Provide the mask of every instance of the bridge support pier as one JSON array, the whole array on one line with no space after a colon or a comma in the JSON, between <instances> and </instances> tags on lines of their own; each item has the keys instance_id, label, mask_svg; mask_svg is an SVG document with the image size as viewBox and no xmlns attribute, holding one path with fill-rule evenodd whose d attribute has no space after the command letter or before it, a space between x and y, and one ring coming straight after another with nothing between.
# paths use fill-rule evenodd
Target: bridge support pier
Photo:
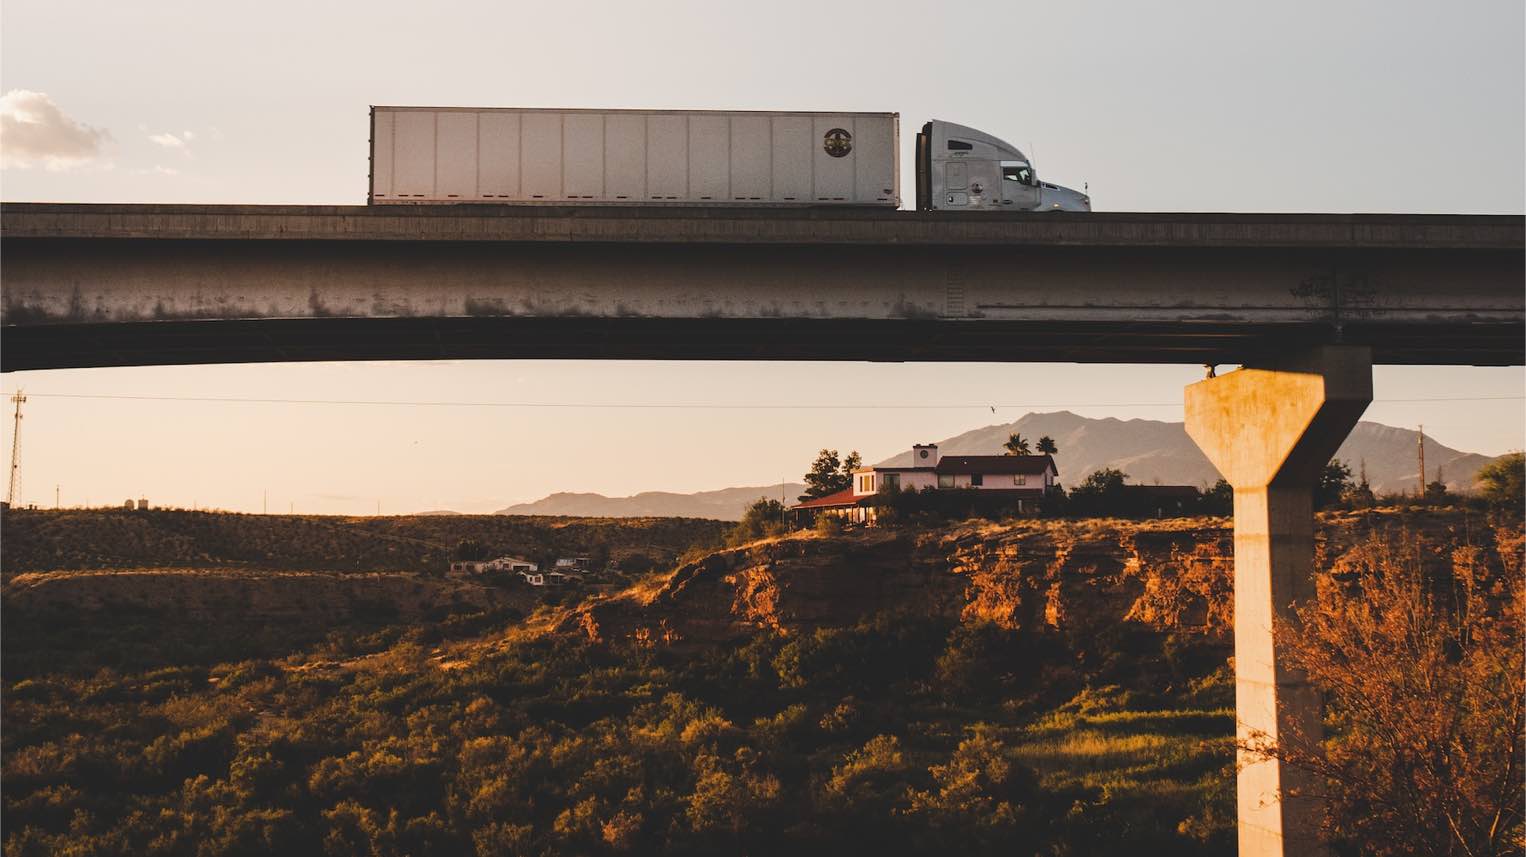
<instances>
[{"instance_id":1,"label":"bridge support pier","mask_svg":"<svg viewBox=\"0 0 1526 857\"><path fill-rule=\"evenodd\" d=\"M1313 595L1313 490L1322 470L1372 400L1371 349L1361 347L1325 346L1292 353L1188 386L1184 415L1188 433L1234 488L1234 617L1237 741L1277 740L1295 731L1314 738L1321 733L1322 701L1304 677L1288 667L1274 641L1274 629L1290 618L1293 607ZM1311 776L1242 748L1236 752L1239 857L1290 857L1328 853L1318 840L1322 809Z\"/></svg>"}]
</instances>

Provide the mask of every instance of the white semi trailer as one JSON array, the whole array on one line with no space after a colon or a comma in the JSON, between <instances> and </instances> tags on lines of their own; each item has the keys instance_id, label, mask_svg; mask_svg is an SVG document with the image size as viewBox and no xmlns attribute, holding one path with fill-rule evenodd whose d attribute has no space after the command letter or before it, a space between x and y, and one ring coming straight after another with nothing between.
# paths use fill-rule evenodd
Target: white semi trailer
<instances>
[{"instance_id":1,"label":"white semi trailer","mask_svg":"<svg viewBox=\"0 0 1526 857\"><path fill-rule=\"evenodd\" d=\"M375 107L371 116L371 166L369 203L440 203L752 206L900 206L898 113L852 113ZM1017 148L981 131L946 122L930 121L916 137L917 209L978 211L1090 211L1090 199L1083 193L1040 181L1031 163Z\"/></svg>"}]
</instances>

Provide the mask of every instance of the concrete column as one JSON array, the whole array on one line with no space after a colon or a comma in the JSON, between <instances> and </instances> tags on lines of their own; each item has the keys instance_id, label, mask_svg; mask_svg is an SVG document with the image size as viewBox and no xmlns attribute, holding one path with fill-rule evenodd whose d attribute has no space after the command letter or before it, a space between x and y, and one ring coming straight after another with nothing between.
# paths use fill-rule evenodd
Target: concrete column
<instances>
[{"instance_id":1,"label":"concrete column","mask_svg":"<svg viewBox=\"0 0 1526 857\"><path fill-rule=\"evenodd\" d=\"M1187 432L1234 488L1234 605L1237 739L1276 741L1293 728L1315 738L1321 733L1322 701L1303 676L1285 665L1274 643L1273 631L1300 601L1313 595L1313 490L1321 471L1371 401L1371 351L1366 347L1326 346L1292 353L1188 386L1184 409ZM1243 857L1292 857L1327 854L1317 837L1322 809L1309 777L1276 761L1239 749L1237 785L1239 854Z\"/></svg>"}]
</instances>

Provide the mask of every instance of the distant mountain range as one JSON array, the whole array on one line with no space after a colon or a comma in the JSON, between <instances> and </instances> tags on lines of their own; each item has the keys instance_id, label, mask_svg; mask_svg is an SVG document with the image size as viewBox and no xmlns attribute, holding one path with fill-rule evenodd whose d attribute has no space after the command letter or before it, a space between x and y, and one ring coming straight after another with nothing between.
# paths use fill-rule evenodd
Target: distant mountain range
<instances>
[{"instance_id":1,"label":"distant mountain range","mask_svg":"<svg viewBox=\"0 0 1526 857\"><path fill-rule=\"evenodd\" d=\"M761 497L777 499L782 495L787 504L793 504L806 488L802 483L786 483L755 487L737 487L687 494L668 492L644 492L626 497L608 497L595 493L555 493L534 502L514 505L498 511L498 515L559 515L589 517L683 517L723 520L738 520L747 506Z\"/></svg>"},{"instance_id":2,"label":"distant mountain range","mask_svg":"<svg viewBox=\"0 0 1526 857\"><path fill-rule=\"evenodd\" d=\"M1045 434L1054 439L1059 451L1055 458L1062 485L1073 486L1098 469L1112 467L1127 473L1131 482L1211 486L1221 476L1191 440L1182 423L1135 419L1090 419L1065 411L1048 413L1030 413L1011 423L983 427L938 442L940 454L973 455L1002 453L1002 445L1014 431L1034 443ZM1334 456L1350 465L1355 479L1364 464L1369 482L1376 493L1414 491L1418 482L1417 431L1360 421ZM1450 449L1427 437L1424 444L1428 480L1435 480L1438 466L1452 491L1472 491L1476 473L1492 457ZM908 466L912 459L909 450L879 463L888 466Z\"/></svg>"},{"instance_id":3,"label":"distant mountain range","mask_svg":"<svg viewBox=\"0 0 1526 857\"><path fill-rule=\"evenodd\" d=\"M1205 487L1217 482L1219 474L1186 434L1183 423L1136 419L1092 419L1061 411L1049 413L1030 413L1011 423L988 426L936 441L941 454L962 455L1002 454L1002 444L1016 431L1035 444L1040 436L1052 436L1059 450L1055 458L1062 485L1076 486L1089 474L1106 466L1124 471L1134 483L1184 484ZM669 516L737 520L748 505L760 497L778 498L782 494L790 504L805 490L801 483L784 485L730 488L696 493L645 492L628 497L608 497L594 493L557 493L531 503L518 504L501 510L497 514L602 517ZM1351 467L1354 479L1363 465L1375 493L1414 492L1417 482L1417 431L1361 421L1335 455ZM1439 466L1450 491L1471 491L1477 471L1494 458L1450 449L1426 437L1425 458L1429 480L1434 480ZM883 466L910 466L912 438L907 451L877 463Z\"/></svg>"}]
</instances>

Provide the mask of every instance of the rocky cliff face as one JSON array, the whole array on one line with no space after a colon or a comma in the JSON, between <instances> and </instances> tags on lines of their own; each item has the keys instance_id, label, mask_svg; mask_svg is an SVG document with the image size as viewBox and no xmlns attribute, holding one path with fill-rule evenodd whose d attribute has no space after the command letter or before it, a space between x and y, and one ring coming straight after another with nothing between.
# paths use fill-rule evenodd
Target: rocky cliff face
<instances>
[{"instance_id":1,"label":"rocky cliff face","mask_svg":"<svg viewBox=\"0 0 1526 857\"><path fill-rule=\"evenodd\" d=\"M762 542L714 553L680 567L655 583L578 605L558 626L563 631L587 634L591 639L706 643L746 636L759 631L790 633L797 629L846 624L881 610L931 598L931 609L952 605L957 592L937 584L946 570L936 550L920 544L915 535L890 531L866 531L842 538L818 539L804 536Z\"/></svg>"},{"instance_id":2,"label":"rocky cliff face","mask_svg":"<svg viewBox=\"0 0 1526 857\"><path fill-rule=\"evenodd\" d=\"M1225 636L1231 622L1232 534L1226 523L1211 518L1161 522L1052 523L951 533L943 538L950 549L951 573L967 577L962 618L987 620L1012 629L1049 629L1084 635L1122 621L1137 622L1156 630L1183 630L1215 636Z\"/></svg>"},{"instance_id":3,"label":"rocky cliff face","mask_svg":"<svg viewBox=\"0 0 1526 857\"><path fill-rule=\"evenodd\" d=\"M1079 640L1122 625L1228 643L1233 627L1233 532L1227 518L1197 518L1156 521L1095 520L1091 521L969 522L929 531L862 530L829 539L803 534L713 553L647 585L577 605L556 627L562 632L583 635L595 640L709 644L766 632L788 635L821 627L848 625L883 609L935 613L967 621L985 620L1013 630L1053 631ZM1405 526L1439 544L1455 544L1469 533L1492 542L1491 531L1476 514L1455 510L1426 511L1374 510L1320 515L1316 568L1339 570L1347 554L1369 533Z\"/></svg>"},{"instance_id":4,"label":"rocky cliff face","mask_svg":"<svg viewBox=\"0 0 1526 857\"><path fill-rule=\"evenodd\" d=\"M549 608L552 632L598 641L662 645L713 645L762 633L784 635L850 625L883 611L938 615L961 621L988 621L1012 630L1062 634L1077 641L1125 627L1182 634L1208 642L1228 642L1232 625L1232 532L1227 518L1155 520L971 522L924 530L866 529L827 539L806 533L715 552L624 590L608 593L575 590L559 594L568 607ZM285 628L321 631L357 622L370 625L435 621L452 614L511 608L527 615L539 608L543 592L406 573L337 573L223 568L92 570L19 574L3 588L4 619L42 628L65 623L139 622L148 627L199 627L229 634ZM1457 510L1373 510L1320 515L1317 566L1338 575L1365 534L1403 526L1438 545L1479 544L1496 565L1519 552L1519 546L1495 545L1496 533L1478 514ZM1421 561L1447 564L1449 554L1430 552Z\"/></svg>"},{"instance_id":5,"label":"rocky cliff face","mask_svg":"<svg viewBox=\"0 0 1526 857\"><path fill-rule=\"evenodd\" d=\"M924 611L969 620L986 620L1008 628L1084 633L1126 620L1161 630L1179 629L1223 638L1230 627L1231 533L1221 519L1163 522L1027 522L1004 525L971 523L930 531L863 530L832 539L803 535L718 552L683 566L654 585L579 604L558 627L595 639L711 643L764 631L782 634L850 624L882 610Z\"/></svg>"}]
</instances>

